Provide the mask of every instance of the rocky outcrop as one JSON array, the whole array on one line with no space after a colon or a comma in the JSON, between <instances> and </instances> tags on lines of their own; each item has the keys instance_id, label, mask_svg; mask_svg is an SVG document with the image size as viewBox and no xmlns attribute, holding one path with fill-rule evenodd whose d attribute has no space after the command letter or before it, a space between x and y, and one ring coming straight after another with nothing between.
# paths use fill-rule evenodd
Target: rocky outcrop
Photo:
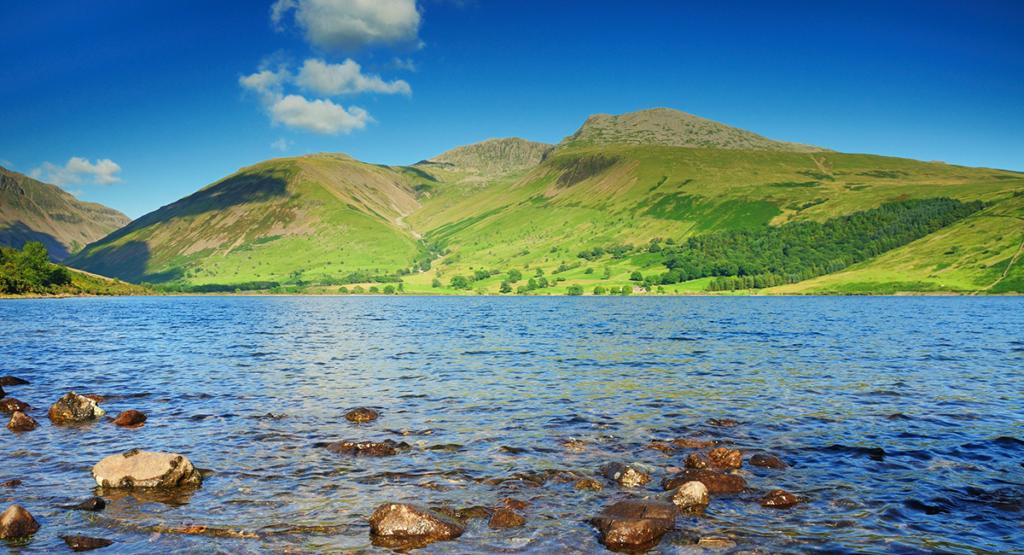
<instances>
[{"instance_id":1,"label":"rocky outcrop","mask_svg":"<svg viewBox=\"0 0 1024 555\"><path fill-rule=\"evenodd\" d=\"M38 422L20 411L15 411L6 427L11 430L17 432L21 432L30 431L34 429L38 426Z\"/></svg>"},{"instance_id":2,"label":"rocky outcrop","mask_svg":"<svg viewBox=\"0 0 1024 555\"><path fill-rule=\"evenodd\" d=\"M121 427L134 428L142 426L147 421L147 416L145 413L135 410L129 410L121 412L114 420L113 424Z\"/></svg>"},{"instance_id":3,"label":"rocky outcrop","mask_svg":"<svg viewBox=\"0 0 1024 555\"><path fill-rule=\"evenodd\" d=\"M636 487L647 483L652 479L647 474L631 466L615 462L607 465L600 470L604 477L625 487Z\"/></svg>"},{"instance_id":4,"label":"rocky outcrop","mask_svg":"<svg viewBox=\"0 0 1024 555\"><path fill-rule=\"evenodd\" d=\"M40 529L40 525L28 511L19 505L13 505L0 515L0 539L8 539L25 538L34 534Z\"/></svg>"},{"instance_id":5,"label":"rocky outcrop","mask_svg":"<svg viewBox=\"0 0 1024 555\"><path fill-rule=\"evenodd\" d=\"M134 450L123 454L106 457L93 467L92 474L98 485L107 488L165 488L192 487L202 485L202 475L185 456L172 453L159 453Z\"/></svg>"},{"instance_id":6,"label":"rocky outcrop","mask_svg":"<svg viewBox=\"0 0 1024 555\"><path fill-rule=\"evenodd\" d=\"M362 442L345 440L328 445L327 450L333 453L341 455L371 457L392 456L396 455L399 449L409 448L406 443L398 443L391 440L386 440L382 442Z\"/></svg>"},{"instance_id":7,"label":"rocky outcrop","mask_svg":"<svg viewBox=\"0 0 1024 555\"><path fill-rule=\"evenodd\" d=\"M31 406L13 397L0 399L0 412L12 412L19 411L23 412L31 409Z\"/></svg>"},{"instance_id":8,"label":"rocky outcrop","mask_svg":"<svg viewBox=\"0 0 1024 555\"><path fill-rule=\"evenodd\" d=\"M345 419L351 422L358 423L373 421L379 418L379 414L371 409L361 407L353 410L346 414Z\"/></svg>"},{"instance_id":9,"label":"rocky outcrop","mask_svg":"<svg viewBox=\"0 0 1024 555\"><path fill-rule=\"evenodd\" d=\"M518 513L508 509L498 509L491 517L488 523L488 527L497 529L504 528L511 528L524 526L526 523L526 518Z\"/></svg>"},{"instance_id":10,"label":"rocky outcrop","mask_svg":"<svg viewBox=\"0 0 1024 555\"><path fill-rule=\"evenodd\" d=\"M646 550L654 547L661 539L664 533L674 527L675 519L679 512L675 505L663 501L649 500L628 500L619 502L607 508L598 516L591 519L591 523L598 529L601 543L612 549Z\"/></svg>"},{"instance_id":11,"label":"rocky outcrop","mask_svg":"<svg viewBox=\"0 0 1024 555\"><path fill-rule=\"evenodd\" d=\"M758 502L764 507L781 508L789 508L799 503L801 501L795 496L787 491L777 489L770 492Z\"/></svg>"},{"instance_id":12,"label":"rocky outcrop","mask_svg":"<svg viewBox=\"0 0 1024 555\"><path fill-rule=\"evenodd\" d=\"M106 412L98 406L96 402L84 396L79 395L72 391L67 394L59 400L49 409L48 416L53 423L59 425L96 419L106 414Z\"/></svg>"},{"instance_id":13,"label":"rocky outcrop","mask_svg":"<svg viewBox=\"0 0 1024 555\"><path fill-rule=\"evenodd\" d=\"M789 465L777 457L772 455L757 454L750 458L749 464L753 466L764 467L774 469L783 469L789 466Z\"/></svg>"},{"instance_id":14,"label":"rocky outcrop","mask_svg":"<svg viewBox=\"0 0 1024 555\"><path fill-rule=\"evenodd\" d=\"M666 490L671 490L684 485L688 482L695 481L702 482L710 494L733 493L742 492L746 486L746 482L741 476L704 469L687 469L674 478L666 480L663 484Z\"/></svg>"},{"instance_id":15,"label":"rocky outcrop","mask_svg":"<svg viewBox=\"0 0 1024 555\"><path fill-rule=\"evenodd\" d=\"M705 507L709 504L709 493L707 487L702 483L698 481L690 481L670 490L661 496L661 500L672 503L681 510L688 512Z\"/></svg>"},{"instance_id":16,"label":"rocky outcrop","mask_svg":"<svg viewBox=\"0 0 1024 555\"><path fill-rule=\"evenodd\" d=\"M400 547L405 546L419 546L438 541L451 540L460 537L465 531L464 525L455 519L439 512L413 505L396 503L385 503L376 509L370 520L370 531L371 539L375 545Z\"/></svg>"}]
</instances>

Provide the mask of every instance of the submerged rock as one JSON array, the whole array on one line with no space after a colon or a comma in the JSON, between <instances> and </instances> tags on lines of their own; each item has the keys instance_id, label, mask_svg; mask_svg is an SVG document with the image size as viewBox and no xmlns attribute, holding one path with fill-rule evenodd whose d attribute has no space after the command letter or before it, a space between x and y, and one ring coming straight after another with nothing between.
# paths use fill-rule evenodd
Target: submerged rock
<instances>
[{"instance_id":1,"label":"submerged rock","mask_svg":"<svg viewBox=\"0 0 1024 555\"><path fill-rule=\"evenodd\" d=\"M740 493L746 488L746 482L741 476L705 469L688 469L683 472L682 476L666 480L663 484L666 490L671 490L684 485L688 482L695 481L702 482L710 494L729 493Z\"/></svg>"},{"instance_id":2,"label":"submerged rock","mask_svg":"<svg viewBox=\"0 0 1024 555\"><path fill-rule=\"evenodd\" d=\"M721 447L712 450L708 453L699 452L691 453L688 456L685 463L687 468L696 469L705 469L709 468L719 470L730 470L742 467L742 454L738 451L729 449L725 447Z\"/></svg>"},{"instance_id":3,"label":"submerged rock","mask_svg":"<svg viewBox=\"0 0 1024 555\"><path fill-rule=\"evenodd\" d=\"M603 486L600 481L592 478L582 478L575 483L575 488L579 490L601 491L603 490Z\"/></svg>"},{"instance_id":4,"label":"submerged rock","mask_svg":"<svg viewBox=\"0 0 1024 555\"><path fill-rule=\"evenodd\" d=\"M13 505L0 515L0 539L8 539L25 538L34 534L40 529L40 525L28 511L19 505Z\"/></svg>"},{"instance_id":5,"label":"submerged rock","mask_svg":"<svg viewBox=\"0 0 1024 555\"><path fill-rule=\"evenodd\" d=\"M370 520L370 529L371 541L376 545L387 547L417 547L434 542L455 539L464 533L465 527L456 519L438 512L413 505L396 503L385 503L376 509Z\"/></svg>"},{"instance_id":6,"label":"submerged rock","mask_svg":"<svg viewBox=\"0 0 1024 555\"><path fill-rule=\"evenodd\" d=\"M93 497L81 503L75 505L61 506L59 508L74 510L80 510L96 512L102 511L106 507L106 503L103 498L96 496L98 497Z\"/></svg>"},{"instance_id":7,"label":"submerged rock","mask_svg":"<svg viewBox=\"0 0 1024 555\"><path fill-rule=\"evenodd\" d=\"M715 445L716 441L712 440L689 437L677 438L672 441L673 444L680 447L694 449L702 449L711 447Z\"/></svg>"},{"instance_id":8,"label":"submerged rock","mask_svg":"<svg viewBox=\"0 0 1024 555\"><path fill-rule=\"evenodd\" d=\"M15 411L6 427L11 430L17 432L21 432L30 431L34 429L38 426L38 422L20 411Z\"/></svg>"},{"instance_id":9,"label":"submerged rock","mask_svg":"<svg viewBox=\"0 0 1024 555\"><path fill-rule=\"evenodd\" d=\"M489 518L494 514L494 510L488 507L476 506L456 510L456 517L459 519L484 518Z\"/></svg>"},{"instance_id":10,"label":"submerged rock","mask_svg":"<svg viewBox=\"0 0 1024 555\"><path fill-rule=\"evenodd\" d=\"M112 541L100 538L94 538L82 536L59 536L73 552L83 552L107 547L113 544Z\"/></svg>"},{"instance_id":11,"label":"submerged rock","mask_svg":"<svg viewBox=\"0 0 1024 555\"><path fill-rule=\"evenodd\" d=\"M357 423L373 421L379 418L379 414L375 411L370 409L360 407L362 408L357 408L347 413L345 417L348 421Z\"/></svg>"},{"instance_id":12,"label":"submerged rock","mask_svg":"<svg viewBox=\"0 0 1024 555\"><path fill-rule=\"evenodd\" d=\"M770 491L760 502L761 506L765 507L782 508L788 508L799 503L800 501L796 496L783 490L777 490Z\"/></svg>"},{"instance_id":13,"label":"submerged rock","mask_svg":"<svg viewBox=\"0 0 1024 555\"><path fill-rule=\"evenodd\" d=\"M409 448L407 443L397 443L392 440L386 440L382 442L362 442L345 440L328 445L327 450L333 453L341 455L375 457L388 456L392 456L396 455L399 449Z\"/></svg>"},{"instance_id":14,"label":"submerged rock","mask_svg":"<svg viewBox=\"0 0 1024 555\"><path fill-rule=\"evenodd\" d=\"M789 465L777 457L772 455L757 454L750 458L749 464L753 466L764 467L774 469L783 469L789 466Z\"/></svg>"},{"instance_id":15,"label":"submerged rock","mask_svg":"<svg viewBox=\"0 0 1024 555\"><path fill-rule=\"evenodd\" d=\"M16 377L10 376L0 377L0 386L11 386L26 385L30 385L30 382ZM0 396L2 396L2 387L0 387Z\"/></svg>"},{"instance_id":16,"label":"submerged rock","mask_svg":"<svg viewBox=\"0 0 1024 555\"><path fill-rule=\"evenodd\" d=\"M668 491L661 496L661 500L672 503L677 507L682 510L688 511L699 508L703 508L709 504L709 493L707 487L702 483L698 481L690 481Z\"/></svg>"},{"instance_id":17,"label":"submerged rock","mask_svg":"<svg viewBox=\"0 0 1024 555\"><path fill-rule=\"evenodd\" d=\"M14 487L22 485L23 481L16 479L8 481L2 484L0 484L0 487Z\"/></svg>"},{"instance_id":18,"label":"submerged rock","mask_svg":"<svg viewBox=\"0 0 1024 555\"><path fill-rule=\"evenodd\" d=\"M19 411L23 412L33 408L26 403L22 402L17 399L12 397L0 399L0 412L12 412Z\"/></svg>"},{"instance_id":19,"label":"submerged rock","mask_svg":"<svg viewBox=\"0 0 1024 555\"><path fill-rule=\"evenodd\" d=\"M145 413L135 410L128 410L122 412L114 419L113 424L123 427L133 428L142 426L147 421L147 416Z\"/></svg>"},{"instance_id":20,"label":"submerged rock","mask_svg":"<svg viewBox=\"0 0 1024 555\"><path fill-rule=\"evenodd\" d=\"M172 488L201 485L203 478L186 456L172 453L161 453L133 450L123 454L106 457L93 467L92 474L98 485L107 488Z\"/></svg>"},{"instance_id":21,"label":"submerged rock","mask_svg":"<svg viewBox=\"0 0 1024 555\"><path fill-rule=\"evenodd\" d=\"M651 478L643 472L631 466L615 462L607 465L600 470L604 477L625 487L636 487L650 482Z\"/></svg>"},{"instance_id":22,"label":"submerged rock","mask_svg":"<svg viewBox=\"0 0 1024 555\"><path fill-rule=\"evenodd\" d=\"M709 425L721 427L734 427L739 425L740 423L733 419L725 418L727 419L709 419L707 422Z\"/></svg>"},{"instance_id":23,"label":"submerged rock","mask_svg":"<svg viewBox=\"0 0 1024 555\"><path fill-rule=\"evenodd\" d=\"M54 424L64 424L89 420L98 418L106 414L104 410L100 408L95 401L72 391L67 394L59 400L49 409L48 416Z\"/></svg>"},{"instance_id":24,"label":"submerged rock","mask_svg":"<svg viewBox=\"0 0 1024 555\"><path fill-rule=\"evenodd\" d=\"M489 528L511 528L524 526L527 522L525 517L509 509L498 509L491 517L488 523Z\"/></svg>"},{"instance_id":25,"label":"submerged rock","mask_svg":"<svg viewBox=\"0 0 1024 555\"><path fill-rule=\"evenodd\" d=\"M591 523L598 529L601 543L612 549L646 550L655 546L666 532L673 527L679 511L675 505L663 501L647 500L628 500L619 502L607 508L598 516L591 519Z\"/></svg>"}]
</instances>

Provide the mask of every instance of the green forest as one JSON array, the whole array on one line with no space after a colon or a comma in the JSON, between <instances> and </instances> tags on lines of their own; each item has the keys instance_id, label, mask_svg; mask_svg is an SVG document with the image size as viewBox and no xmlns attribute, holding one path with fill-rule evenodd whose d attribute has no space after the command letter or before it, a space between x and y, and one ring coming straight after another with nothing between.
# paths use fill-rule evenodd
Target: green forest
<instances>
[{"instance_id":1,"label":"green forest","mask_svg":"<svg viewBox=\"0 0 1024 555\"><path fill-rule=\"evenodd\" d=\"M41 242L27 242L22 251L12 248L0 247L0 294L18 295L23 294L43 294L60 292L61 288L70 284L72 280L70 271L65 267L50 263L48 251Z\"/></svg>"}]
</instances>

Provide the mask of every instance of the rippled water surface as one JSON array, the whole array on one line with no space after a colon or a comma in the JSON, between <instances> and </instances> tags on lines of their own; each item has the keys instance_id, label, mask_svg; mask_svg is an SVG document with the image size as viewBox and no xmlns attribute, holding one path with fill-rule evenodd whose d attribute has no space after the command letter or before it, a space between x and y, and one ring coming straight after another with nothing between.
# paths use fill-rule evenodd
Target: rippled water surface
<instances>
[{"instance_id":1,"label":"rippled water surface","mask_svg":"<svg viewBox=\"0 0 1024 555\"><path fill-rule=\"evenodd\" d=\"M61 535L104 537L116 543L98 553L387 553L370 543L367 519L386 500L462 508L514 498L529 502L525 528L498 531L475 519L459 540L432 544L417 553L604 553L587 519L617 499L658 494L659 484L689 453L651 450L652 441L688 437L708 438L745 453L774 453L792 466L780 471L743 465L748 490L738 495L713 497L705 515L681 517L653 553L1022 553L1024 544L1024 300L1011 298L536 298L187 297L0 301L0 374L26 378L32 385L5 387L9 395L29 403L41 427L23 434L0 429L0 483L19 478L23 485L0 489L0 509L21 503L43 527L29 544L0 544L13 553L67 552ZM214 471L199 490L177 494L96 491L89 469L102 458L134 448L185 453L198 467ZM641 464L655 478L646 488L583 492L549 477L556 469L589 477L610 461ZM108 417L81 426L54 427L45 410L68 390L104 395ZM413 447L390 458L345 458L328 452L322 444L343 439L406 441ZM779 487L805 501L790 510L762 508L755 500ZM96 515L56 508L99 493L108 500L108 509ZM111 425L109 417L131 408L150 415L144 428L128 430ZM351 425L343 414L362 405L382 413L377 422ZM728 429L707 423L725 417L741 423Z\"/></svg>"}]
</instances>

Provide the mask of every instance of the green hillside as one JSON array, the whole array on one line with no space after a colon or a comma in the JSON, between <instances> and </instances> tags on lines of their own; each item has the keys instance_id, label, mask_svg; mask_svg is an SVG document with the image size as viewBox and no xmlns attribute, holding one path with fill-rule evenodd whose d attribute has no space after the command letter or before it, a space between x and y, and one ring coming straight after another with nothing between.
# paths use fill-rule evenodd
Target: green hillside
<instances>
[{"instance_id":1,"label":"green hillside","mask_svg":"<svg viewBox=\"0 0 1024 555\"><path fill-rule=\"evenodd\" d=\"M0 247L22 248L27 243L33 241L42 243L48 250L51 260L60 261L77 252L89 243L93 242L126 225L131 221L126 215L100 204L80 201L54 185L43 183L22 174L0 167Z\"/></svg>"},{"instance_id":2,"label":"green hillside","mask_svg":"<svg viewBox=\"0 0 1024 555\"><path fill-rule=\"evenodd\" d=\"M972 291L989 286L996 267L1006 268L1020 242L1020 191L1024 191L1024 173L868 155L838 153L817 147L776 141L675 111L658 109L619 116L595 116L557 147L515 139L496 139L456 149L407 168L364 164L344 155L318 155L273 160L252 166L136 221L67 261L72 266L123 279L208 287L266 288L271 284L326 291L400 281L405 292L457 294L528 290L533 294L568 293L570 285L620 290L644 284L634 279L639 271L650 289L679 293L705 291L717 276L743 276L748 267L718 263L712 256L748 258L754 254L701 254L690 239L741 230L781 229L774 239L795 242L783 247L825 249L804 258L778 251L764 272L799 274L801 282L770 288L769 292L858 292L878 287L887 292L922 289L918 281L935 279L941 290ZM786 231L797 226L849 217L859 223L868 210L900 206L912 216L864 233L896 233L893 239L867 241L852 236L862 223L843 228L830 245L798 245L809 234ZM652 281L685 257L691 269L683 283ZM987 292L1019 290L1015 265L1004 280ZM898 278L885 273L935 259L928 273L919 268ZM981 230L991 236L991 245L981 242Z\"/></svg>"}]
</instances>

